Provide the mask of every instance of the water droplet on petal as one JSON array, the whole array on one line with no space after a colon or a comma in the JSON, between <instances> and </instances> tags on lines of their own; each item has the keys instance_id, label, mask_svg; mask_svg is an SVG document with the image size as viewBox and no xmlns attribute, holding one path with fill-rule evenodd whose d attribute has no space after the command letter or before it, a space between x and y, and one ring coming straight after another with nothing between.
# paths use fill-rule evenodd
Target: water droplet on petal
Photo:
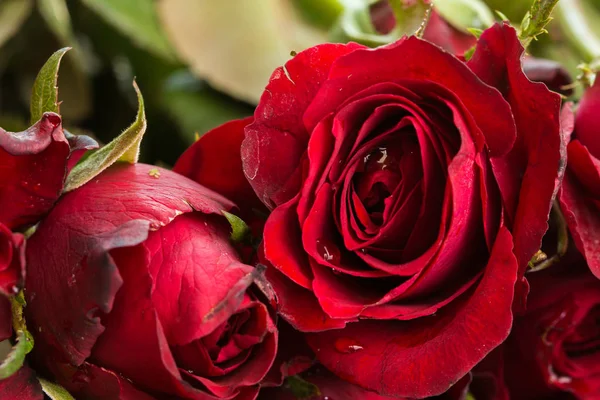
<instances>
[{"instance_id":1,"label":"water droplet on petal","mask_svg":"<svg viewBox=\"0 0 600 400\"><path fill-rule=\"evenodd\" d=\"M334 346L337 351L341 353L345 353L347 354L356 352L364 349L362 345L354 339L348 338L340 338L335 341Z\"/></svg>"}]
</instances>

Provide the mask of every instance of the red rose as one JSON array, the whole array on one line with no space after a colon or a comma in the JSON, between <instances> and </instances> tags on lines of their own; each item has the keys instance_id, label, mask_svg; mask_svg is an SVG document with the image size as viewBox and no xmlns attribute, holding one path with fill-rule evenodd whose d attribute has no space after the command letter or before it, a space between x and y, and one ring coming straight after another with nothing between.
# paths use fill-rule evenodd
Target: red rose
<instances>
[{"instance_id":1,"label":"red rose","mask_svg":"<svg viewBox=\"0 0 600 400\"><path fill-rule=\"evenodd\" d=\"M25 247L23 234L13 233L0 222L0 342L12 336L12 323L11 306L8 297L17 293L23 282L25 263Z\"/></svg>"},{"instance_id":2,"label":"red rose","mask_svg":"<svg viewBox=\"0 0 600 400\"><path fill-rule=\"evenodd\" d=\"M97 147L96 142L85 136L76 136L70 135L68 140L63 132L61 117L54 113L49 112L44 114L38 122L24 132L8 132L0 128L0 223L4 223L8 228L13 229L36 222L49 210L60 195L62 191L67 171L75 164L87 149Z\"/></svg>"},{"instance_id":3,"label":"red rose","mask_svg":"<svg viewBox=\"0 0 600 400\"><path fill-rule=\"evenodd\" d=\"M565 398L568 391L577 399L600 399L600 281L586 270L584 263L566 263L542 272L533 274L529 280L531 288L526 315L516 319L513 330L504 347L504 375L511 399L536 399Z\"/></svg>"},{"instance_id":4,"label":"red rose","mask_svg":"<svg viewBox=\"0 0 600 400\"><path fill-rule=\"evenodd\" d=\"M579 104L575 118L575 129L572 142L568 144L568 162L563 184L559 194L560 205L577 248L584 256L593 274L600 279L600 249L599 245L600 231L600 123L597 116L600 111L600 80L596 80L595 85L586 91Z\"/></svg>"},{"instance_id":5,"label":"red rose","mask_svg":"<svg viewBox=\"0 0 600 400\"><path fill-rule=\"evenodd\" d=\"M263 244L267 275L278 296L280 314L296 328L310 333L306 335L320 362L342 378L383 395L421 398L443 393L505 339L511 327L513 299L522 304L527 285L522 276L531 257L539 249L563 163L563 141L559 128L560 97L541 84L528 81L519 62L523 51L514 29L506 24L498 24L483 33L474 56L467 64L429 43L412 36L373 51L355 44L341 45L325 44L306 50L275 71L256 110L253 123L247 126L241 152L244 171L256 194L272 211L265 225Z\"/></svg>"},{"instance_id":6,"label":"red rose","mask_svg":"<svg viewBox=\"0 0 600 400\"><path fill-rule=\"evenodd\" d=\"M167 170L139 164L114 166L86 185L64 196L42 223L28 242L27 323L37 339L32 358L78 398L148 399L152 396L172 396L189 399L254 399L258 392L258 385L273 362L277 346L276 328L267 308L249 289L255 274L254 268L241 263L229 239L230 226L220 211L233 208L231 202L186 178Z\"/></svg>"}]
</instances>

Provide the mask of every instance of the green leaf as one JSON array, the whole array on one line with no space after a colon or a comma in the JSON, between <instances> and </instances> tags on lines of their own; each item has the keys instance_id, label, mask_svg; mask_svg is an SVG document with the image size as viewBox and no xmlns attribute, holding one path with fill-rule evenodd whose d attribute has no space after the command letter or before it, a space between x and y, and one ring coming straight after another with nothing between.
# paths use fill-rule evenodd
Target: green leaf
<instances>
[{"instance_id":1,"label":"green leaf","mask_svg":"<svg viewBox=\"0 0 600 400\"><path fill-rule=\"evenodd\" d=\"M23 308L26 304L24 298L22 291L10 298L11 306L13 327L16 337L16 343L0 365L0 380L10 376L19 370L23 364L26 356L33 348L34 344L33 338L27 329L25 320L23 316Z\"/></svg>"},{"instance_id":2,"label":"green leaf","mask_svg":"<svg viewBox=\"0 0 600 400\"><path fill-rule=\"evenodd\" d=\"M232 231L230 236L231 240L235 243L241 243L246 241L251 238L251 233L250 229L247 225L242 219L235 215L225 211L222 211L223 215L226 217L232 228Z\"/></svg>"},{"instance_id":3,"label":"green leaf","mask_svg":"<svg viewBox=\"0 0 600 400\"><path fill-rule=\"evenodd\" d=\"M201 135L218 126L230 120L247 117L253 115L253 107L224 95L199 81L188 73L178 72L169 78L161 95L157 96L161 102L161 106L166 110L179 126L184 135L184 139L190 144L195 141L195 133Z\"/></svg>"},{"instance_id":4,"label":"green leaf","mask_svg":"<svg viewBox=\"0 0 600 400\"><path fill-rule=\"evenodd\" d=\"M482 0L435 0L435 7L436 9L444 19L454 27L464 32L468 31L469 28L485 29L494 24L494 15Z\"/></svg>"},{"instance_id":5,"label":"green leaf","mask_svg":"<svg viewBox=\"0 0 600 400\"><path fill-rule=\"evenodd\" d=\"M42 387L43 392L52 400L75 400L75 398L65 389L61 386L57 384L38 377L38 379Z\"/></svg>"},{"instance_id":6,"label":"green leaf","mask_svg":"<svg viewBox=\"0 0 600 400\"><path fill-rule=\"evenodd\" d=\"M147 124L145 113L143 96L134 80L133 85L137 95L139 105L136 119L131 126L107 145L96 151L83 161L75 166L67 178L65 185L64 192L73 190L85 184L110 166L116 162L122 162L137 163L139 156L139 152L141 141L146 130Z\"/></svg>"},{"instance_id":7,"label":"green leaf","mask_svg":"<svg viewBox=\"0 0 600 400\"><path fill-rule=\"evenodd\" d=\"M44 112L59 112L57 79L60 63L64 55L70 48L66 47L55 52L48 60L40 70L35 80L32 92L30 107L31 121L32 124L39 120Z\"/></svg>"},{"instance_id":8,"label":"green leaf","mask_svg":"<svg viewBox=\"0 0 600 400\"><path fill-rule=\"evenodd\" d=\"M483 34L483 30L475 28L467 28L468 32L472 34L474 36L479 39L482 34Z\"/></svg>"},{"instance_id":9,"label":"green leaf","mask_svg":"<svg viewBox=\"0 0 600 400\"><path fill-rule=\"evenodd\" d=\"M0 2L0 47L17 32L22 24L31 13L33 2L32 0L5 0Z\"/></svg>"},{"instance_id":10,"label":"green leaf","mask_svg":"<svg viewBox=\"0 0 600 400\"><path fill-rule=\"evenodd\" d=\"M288 386L293 394L296 398L301 400L306 399L310 399L321 395L319 388L314 384L303 379L297 375L286 378L286 386Z\"/></svg>"},{"instance_id":11,"label":"green leaf","mask_svg":"<svg viewBox=\"0 0 600 400\"><path fill-rule=\"evenodd\" d=\"M163 58L174 61L176 58L172 50L170 43L164 33L158 19L155 7L154 0L83 0L84 3L120 31L131 39L137 45Z\"/></svg>"}]
</instances>

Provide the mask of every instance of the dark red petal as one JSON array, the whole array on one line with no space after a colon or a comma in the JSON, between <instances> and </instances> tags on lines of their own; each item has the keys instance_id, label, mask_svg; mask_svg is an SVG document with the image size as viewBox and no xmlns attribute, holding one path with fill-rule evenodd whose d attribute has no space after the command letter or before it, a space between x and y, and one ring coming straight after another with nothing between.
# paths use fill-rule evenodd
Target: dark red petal
<instances>
[{"instance_id":1,"label":"dark red petal","mask_svg":"<svg viewBox=\"0 0 600 400\"><path fill-rule=\"evenodd\" d=\"M101 367L85 362L79 370L72 367L64 366L61 370L61 383L70 393L78 398L95 399L143 400L154 400L154 397L137 389L133 384L121 375Z\"/></svg>"},{"instance_id":2,"label":"dark red petal","mask_svg":"<svg viewBox=\"0 0 600 400\"><path fill-rule=\"evenodd\" d=\"M244 173L260 199L269 207L280 204L293 197L296 193L279 193L290 179L299 163L301 155L305 152L309 134L302 125L302 116L328 74L332 64L336 59L363 46L352 43L347 45L337 44L324 44L313 47L299 53L286 63L284 67L276 68L254 114L255 121L246 128L246 137L243 142L241 151Z\"/></svg>"},{"instance_id":3,"label":"dark red petal","mask_svg":"<svg viewBox=\"0 0 600 400\"><path fill-rule=\"evenodd\" d=\"M345 329L307 334L308 341L321 362L343 379L388 396L423 397L441 394L461 378L508 336L512 322L511 308L518 266L512 251L512 236L504 226L498 234L489 262L482 280L473 292L439 311L437 315L408 322L392 321L362 321L348 325ZM362 348L346 352L340 345L341 341L352 341Z\"/></svg>"},{"instance_id":4,"label":"dark red petal","mask_svg":"<svg viewBox=\"0 0 600 400\"><path fill-rule=\"evenodd\" d=\"M564 67L558 62L552 60L526 56L523 61L523 69L525 74L531 81L544 83L550 90L554 91L566 96L570 96L573 92L573 88L565 89L565 86L572 84L572 79Z\"/></svg>"},{"instance_id":5,"label":"dark red petal","mask_svg":"<svg viewBox=\"0 0 600 400\"><path fill-rule=\"evenodd\" d=\"M286 275L290 279L297 284L305 288L310 288L313 276L309 265L307 256L302 247L302 242L301 233L297 217L296 209L298 201L293 199L288 202L276 208L269 217L265 225L263 245L265 258L276 268Z\"/></svg>"},{"instance_id":6,"label":"dark red petal","mask_svg":"<svg viewBox=\"0 0 600 400\"><path fill-rule=\"evenodd\" d=\"M600 122L598 118L598 113L600 109L600 80L596 80L593 86L586 90L578 106L575 121L575 138L588 148L591 154L596 158L600 158Z\"/></svg>"},{"instance_id":7,"label":"dark red petal","mask_svg":"<svg viewBox=\"0 0 600 400\"><path fill-rule=\"evenodd\" d=\"M559 194L560 205L577 248L584 256L590 269L595 276L600 278L600 247L597 242L600 237L600 214L598 208L598 199L600 199L600 164L578 140L573 140L568 147L569 164Z\"/></svg>"},{"instance_id":8,"label":"dark red petal","mask_svg":"<svg viewBox=\"0 0 600 400\"><path fill-rule=\"evenodd\" d=\"M351 96L358 92L383 81L395 82L401 80L432 81L454 93L470 113L481 131L469 132L474 136L483 134L491 156L500 156L505 154L511 149L516 137L514 122L509 106L497 90L481 82L473 72L468 69L464 63L438 47L413 36L399 41L391 45L373 50L357 50L345 56L340 57L333 65L328 79L319 91L304 116L304 124L310 132L324 116L335 110ZM433 68L433 66L443 66L443 68Z\"/></svg>"},{"instance_id":9,"label":"dark red petal","mask_svg":"<svg viewBox=\"0 0 600 400\"><path fill-rule=\"evenodd\" d=\"M176 162L173 171L185 176L235 202L242 211L251 212L252 208L262 209L262 204L258 199L243 173L241 155L241 144L244 138L244 128L253 121L252 117L228 122L208 132L188 148Z\"/></svg>"},{"instance_id":10,"label":"dark red petal","mask_svg":"<svg viewBox=\"0 0 600 400\"><path fill-rule=\"evenodd\" d=\"M329 329L336 329L344 327L347 321L331 319L328 315L324 313L315 296L311 291L296 284L271 266L267 268L266 276L276 293L278 312L283 318L295 328L301 331L310 332L321 331Z\"/></svg>"},{"instance_id":11,"label":"dark red petal","mask_svg":"<svg viewBox=\"0 0 600 400\"><path fill-rule=\"evenodd\" d=\"M7 296L15 295L22 286L25 275L25 240L22 234L13 233L0 222L0 294Z\"/></svg>"},{"instance_id":12,"label":"dark red petal","mask_svg":"<svg viewBox=\"0 0 600 400\"><path fill-rule=\"evenodd\" d=\"M552 200L564 171L564 156L563 152L566 138L560 136L560 96L556 93L550 92L544 84L531 82L525 75L521 66L521 58L523 50L514 28L507 24L496 24L484 32L478 42L476 51L468 65L484 82L497 88L510 103L517 127L517 143L506 158L495 158L492 153L492 167L497 178L504 201L508 219L511 223L515 242L515 252L522 272L534 253L540 248L542 236L547 229L547 222Z\"/></svg>"},{"instance_id":13,"label":"dark red petal","mask_svg":"<svg viewBox=\"0 0 600 400\"><path fill-rule=\"evenodd\" d=\"M0 398L8 400L44 400L44 395L41 386L33 370L27 366L22 366L16 373L5 379L0 380Z\"/></svg>"},{"instance_id":14,"label":"dark red petal","mask_svg":"<svg viewBox=\"0 0 600 400\"><path fill-rule=\"evenodd\" d=\"M24 132L11 133L0 129L0 221L11 229L35 222L50 209L61 193L67 168L67 160L69 156L69 145L63 134L60 115L52 113L45 113L41 120Z\"/></svg>"}]
</instances>

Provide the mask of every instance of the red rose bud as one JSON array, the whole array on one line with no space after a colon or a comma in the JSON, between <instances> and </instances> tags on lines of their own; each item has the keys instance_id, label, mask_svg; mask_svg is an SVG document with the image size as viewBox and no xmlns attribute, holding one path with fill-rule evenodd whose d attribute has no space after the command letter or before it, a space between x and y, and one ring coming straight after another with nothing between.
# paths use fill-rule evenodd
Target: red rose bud
<instances>
[{"instance_id":1,"label":"red rose bud","mask_svg":"<svg viewBox=\"0 0 600 400\"><path fill-rule=\"evenodd\" d=\"M583 265L570 264L533 274L529 280L531 287L527 314L515 320L513 331L509 339L504 346L504 372L511 399L520 400L533 399L566 398L566 391L578 399L600 399L600 280L589 273Z\"/></svg>"},{"instance_id":2,"label":"red rose bud","mask_svg":"<svg viewBox=\"0 0 600 400\"><path fill-rule=\"evenodd\" d=\"M583 254L592 273L600 279L600 249L597 244L600 237L600 127L597 116L600 111L600 80L596 80L595 84L585 92L576 112L573 139L568 145L567 170L559 194L560 205L577 249Z\"/></svg>"},{"instance_id":3,"label":"red rose bud","mask_svg":"<svg viewBox=\"0 0 600 400\"><path fill-rule=\"evenodd\" d=\"M254 116L254 122L246 127L241 150L244 172L257 195L272 211L265 225L263 243L267 275L277 295L279 312L294 328L304 331L321 364L343 379L385 396L420 398L442 394L508 337L513 318L512 306L523 302L526 286L523 276L531 257L539 250L564 160L565 140L560 131L560 96L526 77L521 67L522 47L512 26L497 24L483 33L473 56L467 64L426 41L411 36L386 47L368 49L356 44L323 44L300 53L274 72Z\"/></svg>"},{"instance_id":4,"label":"red rose bud","mask_svg":"<svg viewBox=\"0 0 600 400\"><path fill-rule=\"evenodd\" d=\"M40 225L28 243L27 322L35 336L34 360L78 398L149 399L153 396L194 399L254 399L258 392L258 385L272 364L277 348L276 328L267 308L249 289L257 270L241 263L229 238L231 228L221 211L231 209L234 203L176 173L146 165L120 165L112 167L84 186L65 195Z\"/></svg>"},{"instance_id":5,"label":"red rose bud","mask_svg":"<svg viewBox=\"0 0 600 400\"><path fill-rule=\"evenodd\" d=\"M8 132L0 128L0 222L13 229L37 222L52 206L61 194L67 172L79 159L87 149L97 147L96 143L88 137L68 135L68 140L63 132L61 118L58 114L48 112L33 126L22 132Z\"/></svg>"}]
</instances>

